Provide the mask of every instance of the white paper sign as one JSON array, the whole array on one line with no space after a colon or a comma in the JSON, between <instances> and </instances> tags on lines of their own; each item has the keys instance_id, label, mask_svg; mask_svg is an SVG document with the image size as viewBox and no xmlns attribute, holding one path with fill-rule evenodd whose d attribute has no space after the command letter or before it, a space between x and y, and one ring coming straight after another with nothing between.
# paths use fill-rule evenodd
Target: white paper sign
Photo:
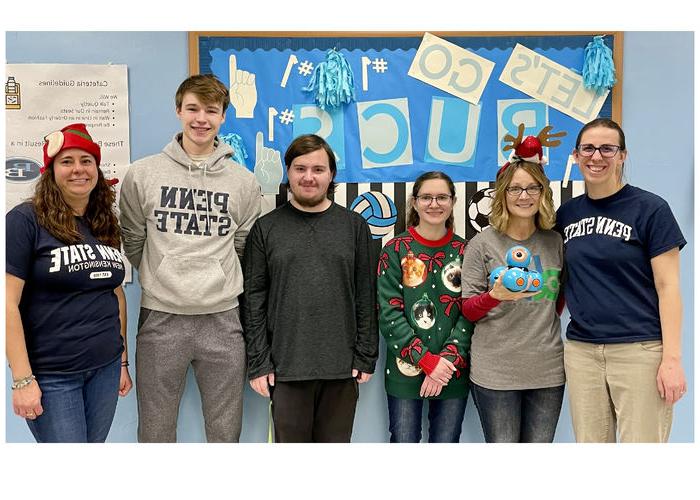
<instances>
[{"instance_id":1,"label":"white paper sign","mask_svg":"<svg viewBox=\"0 0 700 500\"><path fill-rule=\"evenodd\" d=\"M594 91L586 89L583 84L583 78L573 71L529 49L521 44L517 44L512 53L498 80L532 97L537 99L583 123L586 123L597 117L607 97L609 89L599 95Z\"/></svg>"},{"instance_id":2,"label":"white paper sign","mask_svg":"<svg viewBox=\"0 0 700 500\"><path fill-rule=\"evenodd\" d=\"M408 75L473 104L478 104L482 94L495 65L495 63L472 52L442 39L426 32L409 69Z\"/></svg>"}]
</instances>

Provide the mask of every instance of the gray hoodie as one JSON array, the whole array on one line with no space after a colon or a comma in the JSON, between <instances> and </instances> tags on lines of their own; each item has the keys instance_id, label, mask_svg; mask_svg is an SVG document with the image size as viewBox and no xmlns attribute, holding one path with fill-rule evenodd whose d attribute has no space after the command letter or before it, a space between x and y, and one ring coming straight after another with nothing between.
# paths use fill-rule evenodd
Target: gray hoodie
<instances>
[{"instance_id":1,"label":"gray hoodie","mask_svg":"<svg viewBox=\"0 0 700 500\"><path fill-rule=\"evenodd\" d=\"M130 166L123 182L120 198L120 215L126 256L139 273L139 279L142 289L142 307L169 313L190 315L215 313L231 309L238 305L238 295L243 292L243 279L240 261L249 231L261 212L261 189L253 174L244 167L231 160L232 148L217 138L213 155L196 167L180 144L181 132L158 154L141 159Z\"/></svg>"}]
</instances>

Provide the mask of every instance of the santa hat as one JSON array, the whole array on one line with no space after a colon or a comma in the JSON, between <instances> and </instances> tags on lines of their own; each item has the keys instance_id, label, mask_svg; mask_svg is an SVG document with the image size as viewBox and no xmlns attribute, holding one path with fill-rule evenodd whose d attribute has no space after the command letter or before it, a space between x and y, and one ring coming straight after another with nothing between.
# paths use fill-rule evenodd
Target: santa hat
<instances>
[{"instance_id":1,"label":"santa hat","mask_svg":"<svg viewBox=\"0 0 700 500\"><path fill-rule=\"evenodd\" d=\"M59 152L66 149L75 148L82 150L90 154L95 158L97 167L99 167L101 159L101 153L100 146L93 141L86 128L85 124L81 123L74 123L66 126L59 131L54 131L44 137L43 153L44 157L44 166L39 169L42 174L50 167ZM114 179L107 179L108 184L114 185L119 182L115 177Z\"/></svg>"},{"instance_id":2,"label":"santa hat","mask_svg":"<svg viewBox=\"0 0 700 500\"><path fill-rule=\"evenodd\" d=\"M504 146L503 151L513 150L509 160L497 171L497 178L513 163L523 161L531 162L538 164L542 167L547 164L548 160L543 154L543 146L552 147L558 146L561 142L560 140L550 140L551 137L562 137L566 135L566 131L550 134L549 131L554 127L550 126L544 127L537 136L528 136L523 139L525 126L522 122L518 128L518 136L514 137L508 133L504 138L504 141L512 143Z\"/></svg>"}]
</instances>

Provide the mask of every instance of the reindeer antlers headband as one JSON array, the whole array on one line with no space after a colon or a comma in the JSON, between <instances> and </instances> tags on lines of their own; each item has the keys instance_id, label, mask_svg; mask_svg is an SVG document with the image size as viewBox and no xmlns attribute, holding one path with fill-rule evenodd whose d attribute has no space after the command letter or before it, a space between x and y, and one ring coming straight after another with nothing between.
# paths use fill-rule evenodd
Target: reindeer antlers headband
<instances>
[{"instance_id":1,"label":"reindeer antlers headband","mask_svg":"<svg viewBox=\"0 0 700 500\"><path fill-rule=\"evenodd\" d=\"M527 161L539 164L543 167L547 162L547 158L543 156L543 146L548 147L555 147L561 144L561 141L557 139L553 140L550 138L567 136L567 131L562 131L552 134L548 133L552 130L553 126L549 125L544 127L536 136L528 136L523 139L525 126L522 122L518 127L518 137L508 134L504 136L504 141L512 143L506 145L503 149L503 151L513 150L509 161L504 164L499 170L497 174L497 178L506 170L511 163L522 161Z\"/></svg>"}]
</instances>

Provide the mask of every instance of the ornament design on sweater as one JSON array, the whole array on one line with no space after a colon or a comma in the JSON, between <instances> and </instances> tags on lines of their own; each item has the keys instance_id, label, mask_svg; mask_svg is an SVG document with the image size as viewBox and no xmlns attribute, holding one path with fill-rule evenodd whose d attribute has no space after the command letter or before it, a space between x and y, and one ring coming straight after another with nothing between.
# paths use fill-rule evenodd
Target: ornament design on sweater
<instances>
[{"instance_id":1,"label":"ornament design on sweater","mask_svg":"<svg viewBox=\"0 0 700 500\"><path fill-rule=\"evenodd\" d=\"M459 260L455 260L446 264L442 270L441 276L443 284L450 291L457 293L461 293L461 264Z\"/></svg>"},{"instance_id":2,"label":"ornament design on sweater","mask_svg":"<svg viewBox=\"0 0 700 500\"><path fill-rule=\"evenodd\" d=\"M403 278L402 279L403 286L416 287L422 284L426 280L428 271L426 265L409 250L405 257L401 258L401 265Z\"/></svg>"},{"instance_id":3,"label":"ornament design on sweater","mask_svg":"<svg viewBox=\"0 0 700 500\"><path fill-rule=\"evenodd\" d=\"M426 330L430 329L435 324L436 308L425 292L421 299L414 304L412 308L412 319L417 327Z\"/></svg>"},{"instance_id":4,"label":"ornament design on sweater","mask_svg":"<svg viewBox=\"0 0 700 500\"><path fill-rule=\"evenodd\" d=\"M422 369L418 366L413 365L404 361L397 357L396 360L396 364L400 372L404 375L409 377L413 377L417 376L422 373Z\"/></svg>"}]
</instances>

